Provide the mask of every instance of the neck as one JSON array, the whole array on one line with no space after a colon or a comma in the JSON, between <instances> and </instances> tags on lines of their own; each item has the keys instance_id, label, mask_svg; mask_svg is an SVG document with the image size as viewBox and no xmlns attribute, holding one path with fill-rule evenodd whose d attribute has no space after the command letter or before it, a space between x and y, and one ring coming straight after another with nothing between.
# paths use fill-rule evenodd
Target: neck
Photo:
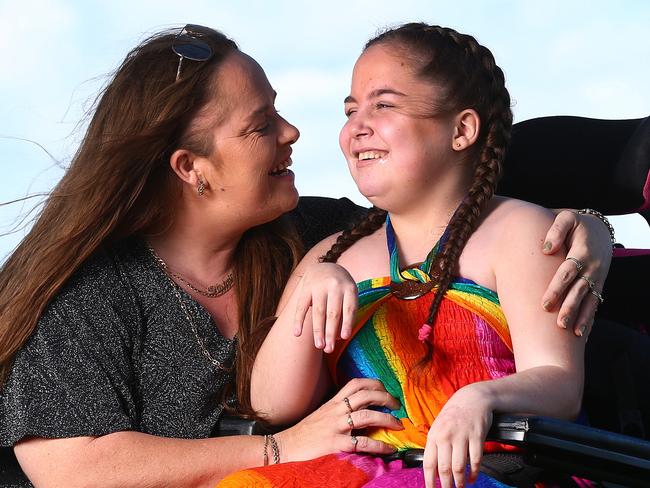
<instances>
[{"instance_id":1,"label":"neck","mask_svg":"<svg viewBox=\"0 0 650 488\"><path fill-rule=\"evenodd\" d=\"M445 192L440 189L430 192L427 199L422 199L418 204L411 207L390 211L391 222L395 232L401 264L406 265L422 262L436 242L440 239L456 210L466 195L466 188Z\"/></svg>"},{"instance_id":2,"label":"neck","mask_svg":"<svg viewBox=\"0 0 650 488\"><path fill-rule=\"evenodd\" d=\"M242 233L216 225L208 226L204 220L191 218L187 215L179 214L175 220L175 224L165 233L148 238L148 242L171 270L199 283L212 284L223 278L232 268L234 254Z\"/></svg>"}]
</instances>

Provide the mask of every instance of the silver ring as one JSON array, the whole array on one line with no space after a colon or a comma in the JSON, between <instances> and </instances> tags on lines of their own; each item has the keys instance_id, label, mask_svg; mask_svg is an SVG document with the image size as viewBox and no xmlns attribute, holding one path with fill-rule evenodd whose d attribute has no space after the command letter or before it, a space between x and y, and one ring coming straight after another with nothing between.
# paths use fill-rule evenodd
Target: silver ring
<instances>
[{"instance_id":1,"label":"silver ring","mask_svg":"<svg viewBox=\"0 0 650 488\"><path fill-rule=\"evenodd\" d=\"M352 413L354 411L352 408L349 400L348 397L344 397L342 401L344 402L348 410L348 413Z\"/></svg>"},{"instance_id":2,"label":"silver ring","mask_svg":"<svg viewBox=\"0 0 650 488\"><path fill-rule=\"evenodd\" d=\"M583 275L578 276L578 279L581 279L587 282L589 287L590 291L593 291L595 286L595 282L589 278Z\"/></svg>"},{"instance_id":3,"label":"silver ring","mask_svg":"<svg viewBox=\"0 0 650 488\"><path fill-rule=\"evenodd\" d=\"M354 435L353 436L352 434L350 438L353 445L353 452L356 452L358 442L358 438Z\"/></svg>"},{"instance_id":4,"label":"silver ring","mask_svg":"<svg viewBox=\"0 0 650 488\"><path fill-rule=\"evenodd\" d=\"M569 260L573 262L575 265L578 273L584 268L584 264L579 260L576 258L572 257L568 257L564 260L566 261Z\"/></svg>"},{"instance_id":5,"label":"silver ring","mask_svg":"<svg viewBox=\"0 0 650 488\"><path fill-rule=\"evenodd\" d=\"M604 299L601 293L600 293L594 289L590 289L590 293L593 294L599 301L601 305L604 301Z\"/></svg>"},{"instance_id":6,"label":"silver ring","mask_svg":"<svg viewBox=\"0 0 650 488\"><path fill-rule=\"evenodd\" d=\"M348 424L351 429L354 429L354 423L352 419L350 412L347 417L347 422Z\"/></svg>"}]
</instances>

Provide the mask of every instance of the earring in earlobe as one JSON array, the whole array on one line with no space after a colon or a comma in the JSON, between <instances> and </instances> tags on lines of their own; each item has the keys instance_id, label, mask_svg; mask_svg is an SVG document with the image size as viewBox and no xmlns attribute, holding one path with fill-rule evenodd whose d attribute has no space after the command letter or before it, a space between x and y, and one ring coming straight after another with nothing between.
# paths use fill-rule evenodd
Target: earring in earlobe
<instances>
[{"instance_id":1,"label":"earring in earlobe","mask_svg":"<svg viewBox=\"0 0 650 488\"><path fill-rule=\"evenodd\" d=\"M199 196L203 196L205 192L205 186L204 182L200 179L199 178L199 183L197 187L197 192Z\"/></svg>"},{"instance_id":2,"label":"earring in earlobe","mask_svg":"<svg viewBox=\"0 0 650 488\"><path fill-rule=\"evenodd\" d=\"M456 145L457 148L460 148L461 147L461 143L459 142L457 142Z\"/></svg>"}]
</instances>

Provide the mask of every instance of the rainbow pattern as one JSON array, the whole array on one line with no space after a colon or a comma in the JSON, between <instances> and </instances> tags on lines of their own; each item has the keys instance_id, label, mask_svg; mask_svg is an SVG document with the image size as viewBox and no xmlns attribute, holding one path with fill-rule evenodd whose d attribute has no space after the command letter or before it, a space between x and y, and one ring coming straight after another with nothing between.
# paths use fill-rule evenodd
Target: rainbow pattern
<instances>
[{"instance_id":1,"label":"rainbow pattern","mask_svg":"<svg viewBox=\"0 0 650 488\"><path fill-rule=\"evenodd\" d=\"M435 290L414 300L401 300L390 293L391 277L367 280L359 284L359 319L353 338L340 346L334 353L329 365L337 384L341 385L355 377L375 378L381 381L389 392L401 402L402 408L392 413L402 420L405 431L376 430L371 432L372 437L385 441L401 449L424 447L430 426L440 410L455 391L470 383L502 377L515 372L514 358L507 325L495 293L466 280L454 281L442 302L434 325L433 344L433 360L420 369L417 365L425 355L427 349L418 338L418 328L426 319Z\"/></svg>"},{"instance_id":2,"label":"rainbow pattern","mask_svg":"<svg viewBox=\"0 0 650 488\"><path fill-rule=\"evenodd\" d=\"M391 413L401 419L405 429L400 432L377 428L366 433L372 437L395 446L399 450L411 448L424 448L429 428L448 399L460 388L471 383L499 378L516 372L509 330L496 293L471 281L460 278L452 283L441 303L433 325L433 359L422 366L418 365L426 352L426 346L419 338L418 330L426 321L436 288L414 299L397 298L391 290L391 284L408 280L426 283L430 280L429 272L436 254L447 240L445 234L419 267L401 270L392 226L387 218L386 232L391 263L391 276L372 279L359 283L359 309L352 339L338 343L334 352L327 357L329 369L337 385L341 386L354 377L377 378L401 404L401 408ZM424 487L422 468L406 468L400 460L385 463L382 459L367 455L342 453L324 456L315 460L250 469L233 474L222 481L219 487L341 487L387 488L408 486L412 488ZM472 487L503 487L507 486L482 473ZM513 449L496 443L485 443L484 452L490 452ZM572 479L574 486L593 486L587 481Z\"/></svg>"}]
</instances>

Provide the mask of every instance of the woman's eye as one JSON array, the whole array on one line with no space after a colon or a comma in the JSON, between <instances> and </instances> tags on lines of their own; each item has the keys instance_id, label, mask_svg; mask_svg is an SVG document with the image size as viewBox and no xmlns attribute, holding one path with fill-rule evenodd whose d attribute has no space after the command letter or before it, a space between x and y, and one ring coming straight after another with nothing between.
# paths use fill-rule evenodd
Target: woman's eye
<instances>
[{"instance_id":1,"label":"woman's eye","mask_svg":"<svg viewBox=\"0 0 650 488\"><path fill-rule=\"evenodd\" d=\"M346 109L344 112L346 117L348 117L349 118L352 114L356 112L356 109Z\"/></svg>"},{"instance_id":2,"label":"woman's eye","mask_svg":"<svg viewBox=\"0 0 650 488\"><path fill-rule=\"evenodd\" d=\"M391 106L391 105L381 102L379 102L375 104L375 108L377 109L390 108Z\"/></svg>"}]
</instances>

